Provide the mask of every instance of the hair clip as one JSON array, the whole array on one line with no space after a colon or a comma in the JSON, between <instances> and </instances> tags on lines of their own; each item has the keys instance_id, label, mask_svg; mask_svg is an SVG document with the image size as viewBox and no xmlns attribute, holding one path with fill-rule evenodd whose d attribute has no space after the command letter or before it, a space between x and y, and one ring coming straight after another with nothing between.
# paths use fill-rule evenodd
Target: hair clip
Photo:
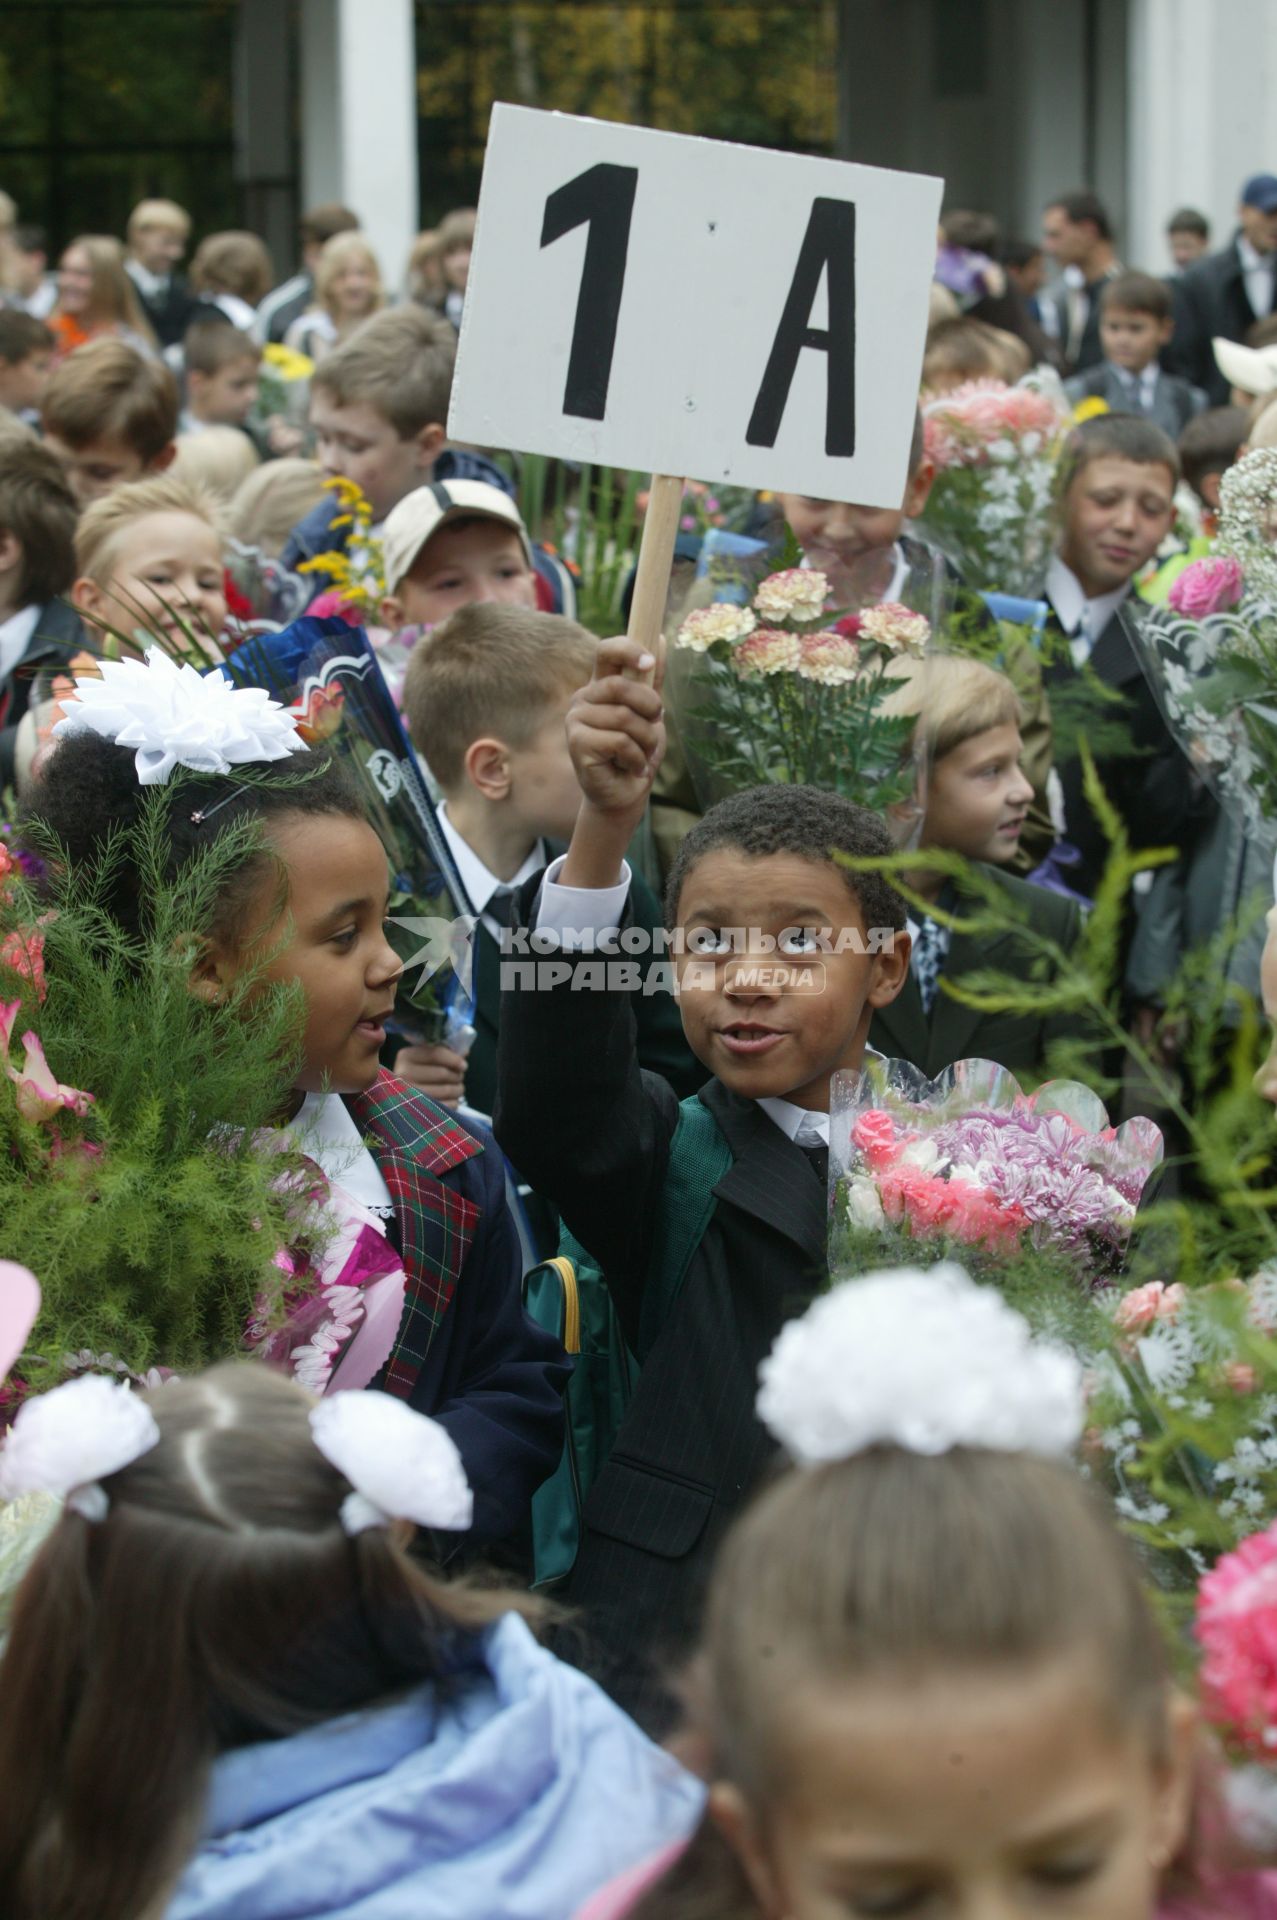
<instances>
[{"instance_id":1,"label":"hair clip","mask_svg":"<svg viewBox=\"0 0 1277 1920\"><path fill-rule=\"evenodd\" d=\"M235 787L214 805L206 810L198 809L191 813L190 820L191 824L201 825L211 818L223 807L240 796L243 788Z\"/></svg>"},{"instance_id":2,"label":"hair clip","mask_svg":"<svg viewBox=\"0 0 1277 1920\"><path fill-rule=\"evenodd\" d=\"M109 1502L101 1481L137 1460L159 1443L160 1432L150 1407L128 1386L97 1375L85 1375L23 1402L0 1452L0 1500L10 1500L27 1493L40 1492L64 1498L68 1507L94 1523L106 1518Z\"/></svg>"},{"instance_id":3,"label":"hair clip","mask_svg":"<svg viewBox=\"0 0 1277 1920\"><path fill-rule=\"evenodd\" d=\"M386 1392L367 1390L337 1392L319 1402L309 1414L315 1446L352 1487L340 1509L341 1526L349 1536L399 1519L447 1531L466 1532L473 1522L473 1496L457 1446L444 1427Z\"/></svg>"}]
</instances>

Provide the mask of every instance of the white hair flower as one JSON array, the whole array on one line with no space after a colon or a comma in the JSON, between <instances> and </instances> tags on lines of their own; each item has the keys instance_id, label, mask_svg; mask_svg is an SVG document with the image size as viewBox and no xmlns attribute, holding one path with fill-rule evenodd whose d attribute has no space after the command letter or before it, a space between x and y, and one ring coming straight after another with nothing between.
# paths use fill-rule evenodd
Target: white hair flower
<instances>
[{"instance_id":1,"label":"white hair flower","mask_svg":"<svg viewBox=\"0 0 1277 1920\"><path fill-rule=\"evenodd\" d=\"M10 1500L35 1491L61 1497L92 1521L105 1518L108 1498L98 1482L132 1463L156 1445L161 1435L151 1409L127 1386L99 1375L86 1375L23 1402L0 1452L0 1500Z\"/></svg>"},{"instance_id":2,"label":"white hair flower","mask_svg":"<svg viewBox=\"0 0 1277 1920\"><path fill-rule=\"evenodd\" d=\"M802 1465L842 1459L881 1444L933 1456L960 1446L1055 1456L1067 1454L1081 1436L1084 1409L1082 1368L1066 1349L1033 1339L1028 1323L993 1289L977 1286L957 1264L945 1263L926 1271L901 1268L846 1282L817 1300L802 1317L786 1325L760 1370L759 1417L790 1455Z\"/></svg>"},{"instance_id":3,"label":"white hair flower","mask_svg":"<svg viewBox=\"0 0 1277 1920\"><path fill-rule=\"evenodd\" d=\"M445 1427L392 1396L376 1390L334 1392L312 1409L309 1417L315 1446L355 1489L343 1502L340 1521L349 1535L397 1519L458 1533L470 1528L473 1517L473 1497L459 1450Z\"/></svg>"},{"instance_id":4,"label":"white hair flower","mask_svg":"<svg viewBox=\"0 0 1277 1920\"><path fill-rule=\"evenodd\" d=\"M101 661L98 677L79 677L75 683L75 698L53 730L59 736L91 731L117 745L136 748L137 777L142 785L164 784L179 765L199 773L225 775L234 765L279 760L306 748L292 716L261 688L236 688L222 671L202 674L189 664L178 665L157 647L149 651L144 660Z\"/></svg>"}]
</instances>

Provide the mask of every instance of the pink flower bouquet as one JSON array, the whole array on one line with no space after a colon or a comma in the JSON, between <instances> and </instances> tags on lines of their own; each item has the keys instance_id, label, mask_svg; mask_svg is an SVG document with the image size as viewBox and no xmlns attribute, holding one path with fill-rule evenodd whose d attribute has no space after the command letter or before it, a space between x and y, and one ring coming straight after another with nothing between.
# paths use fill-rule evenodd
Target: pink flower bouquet
<instances>
[{"instance_id":1,"label":"pink flower bouquet","mask_svg":"<svg viewBox=\"0 0 1277 1920\"><path fill-rule=\"evenodd\" d=\"M835 1266L861 1267L864 1234L933 1243L936 1258L955 1247L997 1258L1046 1248L1065 1255L1088 1281L1110 1275L1120 1261L1146 1180L1163 1155L1161 1133L1150 1121L1134 1120L1114 1129L1099 1098L1077 1082L1050 1082L1031 1096L1023 1093L1013 1075L987 1060L960 1061L933 1083L906 1062L873 1059L862 1072L834 1075L831 1100L832 1256Z\"/></svg>"},{"instance_id":2,"label":"pink flower bouquet","mask_svg":"<svg viewBox=\"0 0 1277 1920\"><path fill-rule=\"evenodd\" d=\"M756 587L751 606L720 602L689 612L675 636L669 685L697 793L706 806L730 792L758 784L810 784L837 791L856 802L883 808L910 795L915 772L908 752L914 721L883 710L894 685L890 665L899 656L924 654L930 640L929 622L903 605L888 602L841 621L827 608L828 582L818 570L794 567L769 575Z\"/></svg>"},{"instance_id":3,"label":"pink flower bouquet","mask_svg":"<svg viewBox=\"0 0 1277 1920\"><path fill-rule=\"evenodd\" d=\"M976 380L924 405L925 448L936 475L924 516L925 528L958 565L971 587L997 587L1007 593L1035 597L1041 592L1052 545L1055 466L1071 423L1066 409L1032 381L1012 388L994 380Z\"/></svg>"}]
</instances>

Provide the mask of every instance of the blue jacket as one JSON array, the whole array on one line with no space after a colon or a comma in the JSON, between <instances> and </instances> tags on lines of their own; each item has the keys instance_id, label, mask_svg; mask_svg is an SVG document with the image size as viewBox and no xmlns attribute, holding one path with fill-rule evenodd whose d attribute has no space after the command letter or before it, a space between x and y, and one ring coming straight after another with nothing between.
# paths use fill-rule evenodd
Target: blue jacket
<instances>
[{"instance_id":1,"label":"blue jacket","mask_svg":"<svg viewBox=\"0 0 1277 1920\"><path fill-rule=\"evenodd\" d=\"M648 1740L594 1684L538 1646L522 1621L510 1614L492 1628L475 1670L446 1701L425 1686L365 1714L346 1716L295 1736L227 1753L214 1766L203 1841L180 1883L166 1920L454 1920L568 1920L585 1899L615 1875L690 1833L699 1818L704 1789Z\"/></svg>"},{"instance_id":2,"label":"blue jacket","mask_svg":"<svg viewBox=\"0 0 1277 1920\"><path fill-rule=\"evenodd\" d=\"M331 529L331 521L342 513L341 505L330 493L315 506L291 532L280 556L280 564L290 570L324 552L343 549L346 541L345 529ZM493 463L483 456L459 450L445 449L437 459L430 477L438 481L471 480L487 483L512 496L513 490L509 477ZM315 586L316 595L326 589L321 579Z\"/></svg>"}]
</instances>

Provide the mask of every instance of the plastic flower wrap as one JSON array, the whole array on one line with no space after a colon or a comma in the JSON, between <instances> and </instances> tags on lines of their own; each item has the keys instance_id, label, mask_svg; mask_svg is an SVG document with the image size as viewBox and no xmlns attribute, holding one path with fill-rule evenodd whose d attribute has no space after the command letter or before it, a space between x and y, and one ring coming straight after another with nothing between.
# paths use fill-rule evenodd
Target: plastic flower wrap
<instances>
[{"instance_id":1,"label":"plastic flower wrap","mask_svg":"<svg viewBox=\"0 0 1277 1920\"><path fill-rule=\"evenodd\" d=\"M832 1265L836 1273L864 1267L864 1235L879 1235L896 1258L925 1241L934 1256L958 1248L993 1261L1028 1250L1062 1253L1082 1280L1095 1282L1111 1274L1120 1262L1146 1180L1162 1156L1162 1135L1151 1122L1139 1118L1114 1129L1099 1098L1077 1082L1055 1081L1026 1096L1011 1073L986 1060L959 1061L933 1083L907 1062L873 1059L862 1072L834 1074L831 1088Z\"/></svg>"},{"instance_id":2,"label":"plastic flower wrap","mask_svg":"<svg viewBox=\"0 0 1277 1920\"><path fill-rule=\"evenodd\" d=\"M1169 725L1201 779L1254 830L1277 819L1277 536L1277 449L1256 449L1223 474L1216 553L1189 565L1173 584L1166 607L1137 607L1136 635L1144 666Z\"/></svg>"},{"instance_id":3,"label":"plastic flower wrap","mask_svg":"<svg viewBox=\"0 0 1277 1920\"><path fill-rule=\"evenodd\" d=\"M926 530L952 557L972 587L994 587L1007 594L1035 598L1041 594L1052 548L1055 468L1072 421L1057 382L1034 375L1013 388L995 380L975 380L923 405L926 456L935 467L935 479L923 518Z\"/></svg>"},{"instance_id":4,"label":"plastic flower wrap","mask_svg":"<svg viewBox=\"0 0 1277 1920\"><path fill-rule=\"evenodd\" d=\"M757 784L814 784L880 810L911 795L916 781L910 746L915 721L883 710L896 685L890 668L899 656L924 654L931 637L926 618L892 602L841 619L826 610L828 580L818 570L793 567L767 576L757 586L750 606L719 601L689 613L675 635L669 685L697 791L705 806L729 793Z\"/></svg>"}]
</instances>

